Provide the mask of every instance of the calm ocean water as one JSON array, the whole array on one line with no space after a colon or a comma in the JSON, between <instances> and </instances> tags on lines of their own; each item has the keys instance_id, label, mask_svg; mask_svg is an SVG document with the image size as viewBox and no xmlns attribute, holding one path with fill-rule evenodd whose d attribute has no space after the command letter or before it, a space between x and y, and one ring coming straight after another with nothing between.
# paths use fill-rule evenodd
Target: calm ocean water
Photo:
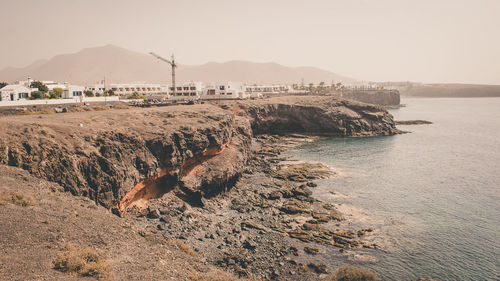
<instances>
[{"instance_id":1,"label":"calm ocean water","mask_svg":"<svg viewBox=\"0 0 500 281\"><path fill-rule=\"evenodd\" d=\"M319 186L314 190L315 195L323 200L341 204L354 213L354 225L374 227L376 231L370 239L383 247L385 251L372 251L364 254L374 257L377 261L365 262L332 259L330 265L334 267L346 262L370 267L386 280L413 280L419 277L434 278L440 280L500 280L500 98L427 99L423 98L406 98L401 101L408 106L391 111L396 120L408 120L421 119L435 122L431 125L403 126L399 128L413 133L386 137L324 139L297 147L288 153L299 160L325 163L339 171L339 176L319 182ZM337 194L330 194L330 190L335 190Z\"/></svg>"}]
</instances>

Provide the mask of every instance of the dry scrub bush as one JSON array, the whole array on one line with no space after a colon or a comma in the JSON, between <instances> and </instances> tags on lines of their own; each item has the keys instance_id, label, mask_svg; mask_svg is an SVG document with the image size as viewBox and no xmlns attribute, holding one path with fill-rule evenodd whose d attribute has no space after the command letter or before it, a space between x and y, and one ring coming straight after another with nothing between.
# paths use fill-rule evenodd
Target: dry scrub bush
<instances>
[{"instance_id":1,"label":"dry scrub bush","mask_svg":"<svg viewBox=\"0 0 500 281\"><path fill-rule=\"evenodd\" d=\"M187 254L194 257L197 257L197 254L187 245L180 240L176 240L176 242L175 243L178 248Z\"/></svg>"},{"instance_id":2,"label":"dry scrub bush","mask_svg":"<svg viewBox=\"0 0 500 281\"><path fill-rule=\"evenodd\" d=\"M34 199L19 192L16 192L5 189L1 189L3 190L0 190L0 205L11 204L12 204L24 207L37 205Z\"/></svg>"},{"instance_id":3,"label":"dry scrub bush","mask_svg":"<svg viewBox=\"0 0 500 281\"><path fill-rule=\"evenodd\" d=\"M111 109L108 107L100 106L97 106L93 107L93 110L96 111L105 111Z\"/></svg>"},{"instance_id":4,"label":"dry scrub bush","mask_svg":"<svg viewBox=\"0 0 500 281\"><path fill-rule=\"evenodd\" d=\"M54 109L50 108L46 109L43 109L38 113L43 114L52 114L56 113Z\"/></svg>"},{"instance_id":5,"label":"dry scrub bush","mask_svg":"<svg viewBox=\"0 0 500 281\"><path fill-rule=\"evenodd\" d=\"M340 267L332 274L326 280L335 281L377 281L381 279L374 273L368 269L361 267L357 267L350 265L345 264Z\"/></svg>"},{"instance_id":6,"label":"dry scrub bush","mask_svg":"<svg viewBox=\"0 0 500 281\"><path fill-rule=\"evenodd\" d=\"M46 114L52 114L56 113L54 109L50 108L46 108L39 111L35 110L26 110L17 112L16 115L29 115Z\"/></svg>"},{"instance_id":7,"label":"dry scrub bush","mask_svg":"<svg viewBox=\"0 0 500 281\"><path fill-rule=\"evenodd\" d=\"M110 267L106 259L106 255L103 251L86 247L80 247L68 244L65 249L53 262L54 269L71 274L77 274L81 276L87 276L96 278L100 280L111 280Z\"/></svg>"},{"instance_id":8,"label":"dry scrub bush","mask_svg":"<svg viewBox=\"0 0 500 281\"><path fill-rule=\"evenodd\" d=\"M113 108L118 109L131 109L132 107L133 106L122 105L118 105Z\"/></svg>"},{"instance_id":9,"label":"dry scrub bush","mask_svg":"<svg viewBox=\"0 0 500 281\"><path fill-rule=\"evenodd\" d=\"M68 108L68 112L72 113L79 112L84 112L89 111L89 109L80 107L74 107L69 109Z\"/></svg>"}]
</instances>

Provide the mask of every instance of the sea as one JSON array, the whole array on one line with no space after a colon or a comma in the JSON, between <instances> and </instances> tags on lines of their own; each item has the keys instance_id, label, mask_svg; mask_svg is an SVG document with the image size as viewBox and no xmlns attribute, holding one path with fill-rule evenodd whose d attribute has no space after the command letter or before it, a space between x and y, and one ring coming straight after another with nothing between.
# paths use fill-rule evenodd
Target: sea
<instances>
[{"instance_id":1,"label":"sea","mask_svg":"<svg viewBox=\"0 0 500 281\"><path fill-rule=\"evenodd\" d=\"M396 120L428 120L434 124L397 126L408 133L399 135L361 138L325 138L293 148L287 153L297 160L324 163L338 172L333 178L320 180L312 195L319 199L336 204L346 213L352 227L375 229L366 239L378 245L381 249L348 253L339 258L326 259L332 269L345 263L367 267L374 271L384 280L415 280L419 278L430 278L438 280L500 280L500 98L403 98L401 103L406 107L389 110Z\"/></svg>"}]
</instances>

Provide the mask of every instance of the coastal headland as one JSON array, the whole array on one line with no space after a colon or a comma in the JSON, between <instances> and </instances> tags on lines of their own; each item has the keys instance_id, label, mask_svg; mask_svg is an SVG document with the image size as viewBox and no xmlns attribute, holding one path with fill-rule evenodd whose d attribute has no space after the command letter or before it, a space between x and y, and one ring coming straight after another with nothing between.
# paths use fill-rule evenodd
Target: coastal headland
<instances>
[{"instance_id":1,"label":"coastal headland","mask_svg":"<svg viewBox=\"0 0 500 281\"><path fill-rule=\"evenodd\" d=\"M54 207L47 194L65 191L78 196L70 200L81 200L112 216L117 226L126 222L137 235L128 243L143 243L141 239L158 239L166 241L182 241L182 246L175 246L192 254L201 266L217 266L242 277L254 276L269 279L299 278L303 280L314 280L333 270L319 261L325 247L338 249L339 255L347 255L351 249L376 249L377 245L365 243L362 237L373 229L351 229L335 205L319 201L311 196L315 179L332 176L334 172L319 164L291 164L283 162L280 152L313 136L356 137L400 134L391 115L382 107L331 97L312 97L282 97L260 100L234 101L218 101L202 104L145 108L129 108L75 112L56 114L8 115L0 118L0 162L8 173L1 177L25 178L28 187L36 179L55 187L33 194L41 203L29 209L38 216L44 207ZM112 250L116 243L109 241L99 246L111 255L111 270L120 280L124 273L116 270L124 265L116 249ZM100 230L94 223L92 227L98 235L114 237L108 228ZM86 228L79 217L72 216L77 227ZM77 242L89 245L96 243L81 236ZM69 241L74 234L63 234L76 229L59 230ZM63 217L74 212L70 209L59 210ZM138 253L130 259L138 263L142 262ZM21 191L35 193L24 186ZM66 202L69 196L57 196ZM4 265L10 266L9 261L0 260ZM43 269L38 263L34 271ZM1 224L10 223L8 217ZM35 223L26 219L25 224ZM106 225L105 219L98 222Z\"/></svg>"}]
</instances>

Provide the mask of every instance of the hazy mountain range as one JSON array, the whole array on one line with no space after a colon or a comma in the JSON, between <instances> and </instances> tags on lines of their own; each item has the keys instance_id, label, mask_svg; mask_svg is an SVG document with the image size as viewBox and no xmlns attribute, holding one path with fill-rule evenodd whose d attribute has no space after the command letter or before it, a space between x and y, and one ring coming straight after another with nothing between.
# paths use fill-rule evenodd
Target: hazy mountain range
<instances>
[{"instance_id":1,"label":"hazy mountain range","mask_svg":"<svg viewBox=\"0 0 500 281\"><path fill-rule=\"evenodd\" d=\"M155 83L171 83L171 74L169 65L149 55L132 51L112 45L102 47L88 48L76 53L60 55L48 60L39 60L24 68L16 68L10 67L0 71L0 81L12 82L20 80L24 80L28 77L38 80L51 80L85 85L95 83L104 79L108 82L134 82L141 81ZM332 72L313 67L289 67L274 63L257 63L245 61L231 61L223 63L212 62L197 66L180 64L177 70L177 82L192 81L212 82L239 81L247 83L300 83L302 79L307 83L318 83L322 81L328 84L332 82L353 83L354 79L342 76ZM181 64L183 58L178 58Z\"/></svg>"}]
</instances>

